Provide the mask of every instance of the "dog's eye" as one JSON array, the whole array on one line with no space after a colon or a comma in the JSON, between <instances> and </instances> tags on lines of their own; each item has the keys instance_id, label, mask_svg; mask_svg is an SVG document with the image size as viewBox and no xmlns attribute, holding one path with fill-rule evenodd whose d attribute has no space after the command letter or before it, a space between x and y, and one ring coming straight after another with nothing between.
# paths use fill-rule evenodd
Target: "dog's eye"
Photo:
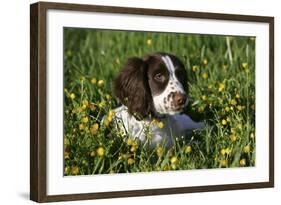
<instances>
[{"instance_id":1,"label":"dog's eye","mask_svg":"<svg viewBox=\"0 0 281 205\"><path fill-rule=\"evenodd\" d=\"M164 75L161 73L157 73L154 77L155 80L160 81L164 81Z\"/></svg>"}]
</instances>

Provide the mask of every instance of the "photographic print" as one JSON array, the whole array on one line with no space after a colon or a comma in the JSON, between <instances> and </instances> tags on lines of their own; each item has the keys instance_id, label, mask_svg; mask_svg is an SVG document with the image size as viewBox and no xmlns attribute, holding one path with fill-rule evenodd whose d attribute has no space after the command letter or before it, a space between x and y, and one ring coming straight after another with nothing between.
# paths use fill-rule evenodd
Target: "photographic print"
<instances>
[{"instance_id":1,"label":"photographic print","mask_svg":"<svg viewBox=\"0 0 281 205\"><path fill-rule=\"evenodd\" d=\"M30 199L39 202L44 202L156 195L274 187L274 17L135 8L60 3L38 2L30 6L30 185Z\"/></svg>"},{"instance_id":2,"label":"photographic print","mask_svg":"<svg viewBox=\"0 0 281 205\"><path fill-rule=\"evenodd\" d=\"M64 175L118 174L123 173L201 169L247 167L255 166L255 37L170 33L142 32L71 28L64 28Z\"/></svg>"}]
</instances>

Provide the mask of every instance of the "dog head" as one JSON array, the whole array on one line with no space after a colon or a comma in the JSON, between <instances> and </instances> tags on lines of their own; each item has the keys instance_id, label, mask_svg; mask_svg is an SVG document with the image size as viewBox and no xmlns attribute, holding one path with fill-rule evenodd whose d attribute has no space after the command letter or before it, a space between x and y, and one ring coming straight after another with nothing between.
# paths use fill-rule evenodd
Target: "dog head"
<instances>
[{"instance_id":1,"label":"dog head","mask_svg":"<svg viewBox=\"0 0 281 205\"><path fill-rule=\"evenodd\" d=\"M140 120L151 113L157 116L162 115L170 115L180 113L188 103L186 91L187 91L187 74L183 64L176 56L166 53L159 52L145 56L143 59L135 57L129 58L115 81L115 93L122 103L127 106L130 113L136 115Z\"/></svg>"}]
</instances>

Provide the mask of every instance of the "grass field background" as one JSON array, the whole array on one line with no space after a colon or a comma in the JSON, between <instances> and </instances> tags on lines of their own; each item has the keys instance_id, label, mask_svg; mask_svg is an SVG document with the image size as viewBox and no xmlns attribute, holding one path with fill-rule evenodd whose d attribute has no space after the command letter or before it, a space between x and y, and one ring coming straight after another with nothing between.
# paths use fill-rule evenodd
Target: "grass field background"
<instances>
[{"instance_id":1,"label":"grass field background","mask_svg":"<svg viewBox=\"0 0 281 205\"><path fill-rule=\"evenodd\" d=\"M103 30L64 28L64 35L64 175L79 175L136 172L195 169L211 168L255 166L255 38L249 37L222 36L137 32L128 32ZM190 142L186 143L175 137L175 144L170 150L160 145L154 148L144 145L130 136L123 137L110 123L114 115L113 109L121 105L112 94L112 81L122 67L128 57L136 56L140 57L156 51L162 51L174 54L182 60L187 70L188 76L190 102L186 113L195 120L204 121L208 124L204 130L193 132ZM101 119L105 116L105 123L101 124Z\"/></svg>"}]
</instances>

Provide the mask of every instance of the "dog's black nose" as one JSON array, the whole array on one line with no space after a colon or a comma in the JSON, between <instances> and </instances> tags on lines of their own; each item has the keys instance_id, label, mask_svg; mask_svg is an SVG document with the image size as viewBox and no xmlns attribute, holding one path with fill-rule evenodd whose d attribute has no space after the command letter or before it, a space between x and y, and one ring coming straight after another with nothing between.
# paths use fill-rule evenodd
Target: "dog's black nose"
<instances>
[{"instance_id":1,"label":"dog's black nose","mask_svg":"<svg viewBox=\"0 0 281 205\"><path fill-rule=\"evenodd\" d=\"M181 106L185 104L186 100L186 94L180 92L176 92L173 96L173 99L175 106Z\"/></svg>"}]
</instances>

